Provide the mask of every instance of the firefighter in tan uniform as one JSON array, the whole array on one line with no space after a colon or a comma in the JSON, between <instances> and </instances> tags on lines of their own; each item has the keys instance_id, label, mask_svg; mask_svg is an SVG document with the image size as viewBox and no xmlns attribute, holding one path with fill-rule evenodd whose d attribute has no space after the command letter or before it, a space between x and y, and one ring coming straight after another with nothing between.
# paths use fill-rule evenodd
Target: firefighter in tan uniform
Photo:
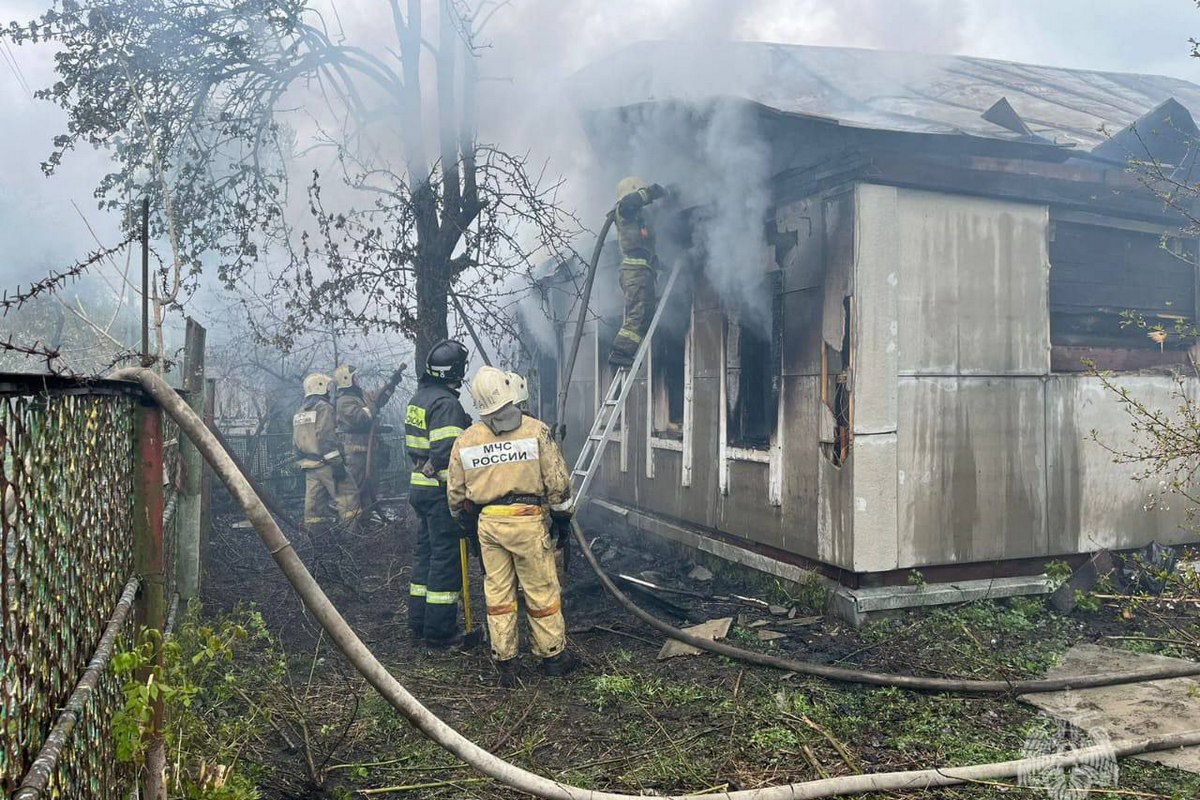
<instances>
[{"instance_id":1,"label":"firefighter in tan uniform","mask_svg":"<svg viewBox=\"0 0 1200 800\"><path fill-rule=\"evenodd\" d=\"M373 420L373 409L363 390L357 383L357 369L351 365L346 364L338 366L333 375L337 388L337 397L335 402L337 430L340 440L348 478L339 489L344 493L339 499L339 507L345 508L349 515L344 521L356 520L361 514L363 501L362 491L366 480L368 449Z\"/></svg>"},{"instance_id":2,"label":"firefighter in tan uniform","mask_svg":"<svg viewBox=\"0 0 1200 800\"><path fill-rule=\"evenodd\" d=\"M325 374L313 373L306 377L303 384L305 400L293 418L293 443L298 455L297 465L305 474L305 496L304 527L311 532L326 529L333 520L331 506L337 503L339 515L345 517L349 509L344 500L347 476L335 427L335 411L329 396L332 379Z\"/></svg>"},{"instance_id":3,"label":"firefighter in tan uniform","mask_svg":"<svg viewBox=\"0 0 1200 800\"><path fill-rule=\"evenodd\" d=\"M523 414L536 418L538 416L532 413L528 408L530 396L526 379L518 373L512 372L505 372L506 377L508 378L512 386L514 395L513 402Z\"/></svg>"},{"instance_id":4,"label":"firefighter in tan uniform","mask_svg":"<svg viewBox=\"0 0 1200 800\"><path fill-rule=\"evenodd\" d=\"M491 646L503 686L515 686L518 649L517 583L523 588L534 654L542 658L543 671L549 676L563 676L577 666L577 658L566 649L566 636L551 531L561 534L569 524L571 511L569 471L547 425L522 413L514 403L514 386L503 371L483 366L472 383L472 397L483 419L470 426L455 442L449 463L448 498L451 515L457 519L478 512L478 534L485 572L484 587Z\"/></svg>"},{"instance_id":5,"label":"firefighter in tan uniform","mask_svg":"<svg viewBox=\"0 0 1200 800\"><path fill-rule=\"evenodd\" d=\"M666 191L660 184L650 184L640 177L630 176L619 182L617 189L618 200L614 218L622 259L620 270L620 286L624 295L624 311L623 322L613 343L609 361L615 366L630 366L652 319L656 304L656 272L659 266L655 248L655 236L653 227L644 209L656 200L666 196Z\"/></svg>"}]
</instances>

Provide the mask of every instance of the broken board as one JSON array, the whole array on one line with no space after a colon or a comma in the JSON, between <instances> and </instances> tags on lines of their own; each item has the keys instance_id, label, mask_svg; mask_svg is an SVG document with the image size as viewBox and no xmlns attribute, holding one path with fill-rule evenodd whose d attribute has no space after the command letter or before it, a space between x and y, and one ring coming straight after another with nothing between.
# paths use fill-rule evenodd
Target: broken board
<instances>
[{"instance_id":1,"label":"broken board","mask_svg":"<svg viewBox=\"0 0 1200 800\"><path fill-rule=\"evenodd\" d=\"M685 632L695 636L712 640L722 639L726 637L733 621L733 617L725 617L707 621L701 624L682 629ZM663 660L677 656L686 655L700 655L703 651L691 645L669 638L663 645L657 657L658 660Z\"/></svg>"},{"instance_id":2,"label":"broken board","mask_svg":"<svg viewBox=\"0 0 1200 800\"><path fill-rule=\"evenodd\" d=\"M1174 678L1165 680L1055 692L1023 695L1018 699L1088 732L1103 731L1113 743L1137 738L1200 730L1200 703L1196 698L1200 690L1200 681L1192 678ZM1147 670L1166 663L1192 663L1179 659L1137 653L1089 644L1079 644L1069 650L1058 665L1046 674L1051 678ZM1141 759L1200 774L1200 746L1135 756Z\"/></svg>"}]
</instances>

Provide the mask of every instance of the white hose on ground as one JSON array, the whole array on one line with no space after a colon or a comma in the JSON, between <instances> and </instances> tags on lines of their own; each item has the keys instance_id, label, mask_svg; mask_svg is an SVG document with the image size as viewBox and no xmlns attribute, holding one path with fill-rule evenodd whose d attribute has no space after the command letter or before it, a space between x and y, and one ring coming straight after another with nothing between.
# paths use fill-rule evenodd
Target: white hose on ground
<instances>
[{"instance_id":1,"label":"white hose on ground","mask_svg":"<svg viewBox=\"0 0 1200 800\"><path fill-rule=\"evenodd\" d=\"M316 620L358 671L399 713L430 739L479 772L511 788L545 800L632 800L649 796L587 790L551 780L509 763L471 742L428 710L396 680L357 636L309 572L253 489L200 417L155 373L142 367L119 370L112 378L139 382L194 443L233 495L278 565ZM1120 744L1114 748L1094 747L1052 756L962 767L854 775L751 790L680 796L670 800L784 800L807 800L872 791L920 790L932 787L1011 778L1032 768L1045 769L1065 768L1100 756L1123 756L1200 744L1200 731L1146 738Z\"/></svg>"}]
</instances>

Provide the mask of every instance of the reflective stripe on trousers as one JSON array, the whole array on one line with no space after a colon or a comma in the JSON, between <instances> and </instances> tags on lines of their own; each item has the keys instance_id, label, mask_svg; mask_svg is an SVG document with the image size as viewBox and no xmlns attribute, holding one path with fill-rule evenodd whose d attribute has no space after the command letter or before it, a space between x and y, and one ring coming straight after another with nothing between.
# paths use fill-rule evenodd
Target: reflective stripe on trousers
<instances>
[{"instance_id":1,"label":"reflective stripe on trousers","mask_svg":"<svg viewBox=\"0 0 1200 800\"><path fill-rule=\"evenodd\" d=\"M479 537L485 570L484 587L488 615L487 619L493 653L497 660L504 661L516 657L518 652L517 603L516 592L518 581L523 589L531 632L532 648L535 655L546 659L562 652L566 645L565 624L561 611L561 593L554 561L554 547L548 533L545 517L541 515L496 516L483 514L479 520Z\"/></svg>"}]
</instances>

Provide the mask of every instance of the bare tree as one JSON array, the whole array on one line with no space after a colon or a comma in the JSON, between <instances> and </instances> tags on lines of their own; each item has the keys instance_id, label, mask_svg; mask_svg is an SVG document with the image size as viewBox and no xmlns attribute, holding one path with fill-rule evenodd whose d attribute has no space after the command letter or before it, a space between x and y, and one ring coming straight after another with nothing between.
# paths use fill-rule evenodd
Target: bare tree
<instances>
[{"instance_id":1,"label":"bare tree","mask_svg":"<svg viewBox=\"0 0 1200 800\"><path fill-rule=\"evenodd\" d=\"M454 0L389 0L387 23L358 42L331 26L307 0L58 0L36 20L10 24L4 34L15 43L50 41L58 47L56 84L37 93L61 106L68 115L68 132L56 138L43 170L53 172L70 150L84 143L111 149L117 165L95 190L102 206L119 210L144 193L154 198L154 235L170 239L174 264L165 265L161 308L177 305L210 254L219 259L218 275L231 288L255 271L269 270L271 287L263 296L279 304L284 321L272 334L283 348L317 320L400 332L415 341L418 360L433 342L448 335L449 295L455 292L489 330L501 330L506 296L521 289L513 274L527 273L536 253L566 250L578 225L556 205L556 184L530 171L524 158L478 141L475 115L481 28L502 3L483 0L473 7ZM293 197L289 178L299 165L320 157L326 159L308 171L307 197ZM308 222L295 222L294 208L306 199Z\"/></svg>"}]
</instances>

